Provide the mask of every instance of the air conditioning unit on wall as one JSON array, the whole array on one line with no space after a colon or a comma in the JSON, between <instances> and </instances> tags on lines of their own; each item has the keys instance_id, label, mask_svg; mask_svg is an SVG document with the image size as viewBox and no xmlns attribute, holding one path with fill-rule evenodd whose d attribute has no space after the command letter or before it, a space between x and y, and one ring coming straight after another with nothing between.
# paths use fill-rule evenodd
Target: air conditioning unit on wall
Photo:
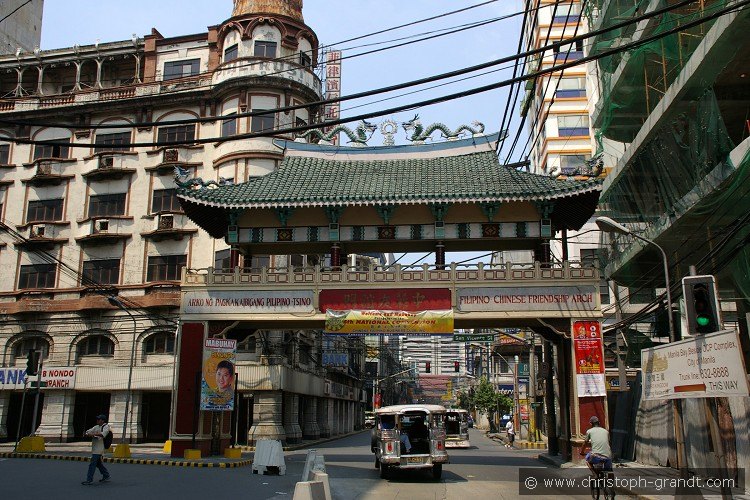
<instances>
[{"instance_id":1,"label":"air conditioning unit on wall","mask_svg":"<svg viewBox=\"0 0 750 500\"><path fill-rule=\"evenodd\" d=\"M110 156L103 156L99 158L98 168L101 169L110 169L114 167L114 157Z\"/></svg>"},{"instance_id":2,"label":"air conditioning unit on wall","mask_svg":"<svg viewBox=\"0 0 750 500\"><path fill-rule=\"evenodd\" d=\"M169 163L178 162L179 157L178 150L176 149L165 149L163 153L163 162L165 163Z\"/></svg>"},{"instance_id":3,"label":"air conditioning unit on wall","mask_svg":"<svg viewBox=\"0 0 750 500\"><path fill-rule=\"evenodd\" d=\"M29 238L32 239L49 237L47 233L47 229L46 225L42 224L39 224L30 226Z\"/></svg>"},{"instance_id":4,"label":"air conditioning unit on wall","mask_svg":"<svg viewBox=\"0 0 750 500\"><path fill-rule=\"evenodd\" d=\"M109 233L109 225L110 221L107 219L100 219L94 221L94 234Z\"/></svg>"},{"instance_id":5,"label":"air conditioning unit on wall","mask_svg":"<svg viewBox=\"0 0 750 500\"><path fill-rule=\"evenodd\" d=\"M174 228L174 215L170 214L164 214L158 216L157 230L166 230Z\"/></svg>"}]
</instances>

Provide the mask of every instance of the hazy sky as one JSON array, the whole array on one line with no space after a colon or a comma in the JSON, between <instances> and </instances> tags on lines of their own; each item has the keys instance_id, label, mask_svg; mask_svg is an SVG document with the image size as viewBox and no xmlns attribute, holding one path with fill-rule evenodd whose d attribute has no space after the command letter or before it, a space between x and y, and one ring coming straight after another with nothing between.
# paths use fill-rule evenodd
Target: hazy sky
<instances>
[{"instance_id":1,"label":"hazy sky","mask_svg":"<svg viewBox=\"0 0 750 500\"><path fill-rule=\"evenodd\" d=\"M42 50L104 42L130 39L133 33L141 37L155 28L166 37L205 32L208 26L218 24L230 16L233 4L232 0L45 0L42 33ZM395 39L436 31L487 20L522 10L522 0L500 0L468 11L349 43L340 43L344 40L481 3L484 0L304 0L304 20L317 34L321 45L331 45L342 50L344 57L384 46L354 47L378 42L403 43ZM421 78L515 54L522 17L517 16L462 32L342 61L342 95L349 94ZM499 130L508 91L504 88L391 116L400 124L418 112L423 125L441 121L451 128L477 120L485 124L487 133ZM462 91L510 78L511 68L381 102L373 101L410 91L342 103L342 116L359 114ZM513 106L511 132L515 133L518 121L518 106ZM405 133L401 129L396 137L396 144L406 144ZM378 132L370 145L378 145L381 139ZM461 260L463 255L449 255L447 260ZM372 119L379 124L384 118ZM434 262L430 256L424 262Z\"/></svg>"}]
</instances>

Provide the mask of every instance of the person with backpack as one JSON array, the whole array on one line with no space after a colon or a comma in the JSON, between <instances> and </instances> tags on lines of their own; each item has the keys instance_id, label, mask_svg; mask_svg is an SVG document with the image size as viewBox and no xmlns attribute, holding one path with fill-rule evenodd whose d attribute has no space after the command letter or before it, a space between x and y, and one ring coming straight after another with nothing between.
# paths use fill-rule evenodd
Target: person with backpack
<instances>
[{"instance_id":1,"label":"person with backpack","mask_svg":"<svg viewBox=\"0 0 750 500\"><path fill-rule=\"evenodd\" d=\"M110 473L103 464L102 459L102 453L112 444L112 434L106 415L97 415L97 425L86 431L84 436L92 437L92 454L88 469L87 479L80 484L85 485L92 485L95 471L98 468L102 475L100 482L104 482L110 479Z\"/></svg>"}]
</instances>

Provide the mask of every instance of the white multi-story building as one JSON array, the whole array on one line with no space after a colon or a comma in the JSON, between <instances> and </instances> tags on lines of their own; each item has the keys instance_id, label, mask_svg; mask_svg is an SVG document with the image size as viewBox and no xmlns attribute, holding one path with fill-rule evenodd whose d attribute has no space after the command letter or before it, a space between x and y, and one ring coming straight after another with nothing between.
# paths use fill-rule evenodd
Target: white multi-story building
<instances>
[{"instance_id":1,"label":"white multi-story building","mask_svg":"<svg viewBox=\"0 0 750 500\"><path fill-rule=\"evenodd\" d=\"M0 183L0 316L0 389L0 439L14 439L21 415L22 372L30 348L42 350L45 367L74 368L76 380L66 389L43 391L43 409L33 426L29 409L23 412L21 436L35 428L47 439L66 440L82 435L97 413L107 413L114 427L122 426L132 366L132 388L128 435L137 440L159 440L168 438L181 268L259 267L279 260L260 255L240 256L223 242L203 233L185 217L175 196L173 173L177 166L206 181L243 182L275 170L283 156L270 137L235 139L236 135L311 122L319 110L304 108L291 112L235 117L236 113L255 112L320 100L323 88L314 68L318 57L318 38L302 19L301 2L236 1L232 17L200 34L166 38L155 30L144 38L17 54L0 57ZM260 360L261 346L256 330L238 326L224 335L238 340L238 360ZM284 337L300 346L285 362L310 363L294 353L316 348L297 331ZM240 435L246 436L252 421L252 400L240 399ZM36 0L13 15L41 17L41 2ZM16 3L3 1L2 13ZM33 49L39 28L27 48Z\"/></svg>"}]
</instances>

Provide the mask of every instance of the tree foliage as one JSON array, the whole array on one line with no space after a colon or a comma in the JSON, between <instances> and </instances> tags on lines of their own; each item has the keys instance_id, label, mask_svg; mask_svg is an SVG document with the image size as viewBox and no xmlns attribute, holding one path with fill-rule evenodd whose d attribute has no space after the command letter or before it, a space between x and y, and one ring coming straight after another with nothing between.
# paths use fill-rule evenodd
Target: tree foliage
<instances>
[{"instance_id":1,"label":"tree foliage","mask_svg":"<svg viewBox=\"0 0 750 500\"><path fill-rule=\"evenodd\" d=\"M482 377L471 398L471 403L478 411L487 415L492 430L494 430L494 416L496 412L503 414L508 413L512 407L512 399L496 391L491 383L484 377Z\"/></svg>"}]
</instances>

